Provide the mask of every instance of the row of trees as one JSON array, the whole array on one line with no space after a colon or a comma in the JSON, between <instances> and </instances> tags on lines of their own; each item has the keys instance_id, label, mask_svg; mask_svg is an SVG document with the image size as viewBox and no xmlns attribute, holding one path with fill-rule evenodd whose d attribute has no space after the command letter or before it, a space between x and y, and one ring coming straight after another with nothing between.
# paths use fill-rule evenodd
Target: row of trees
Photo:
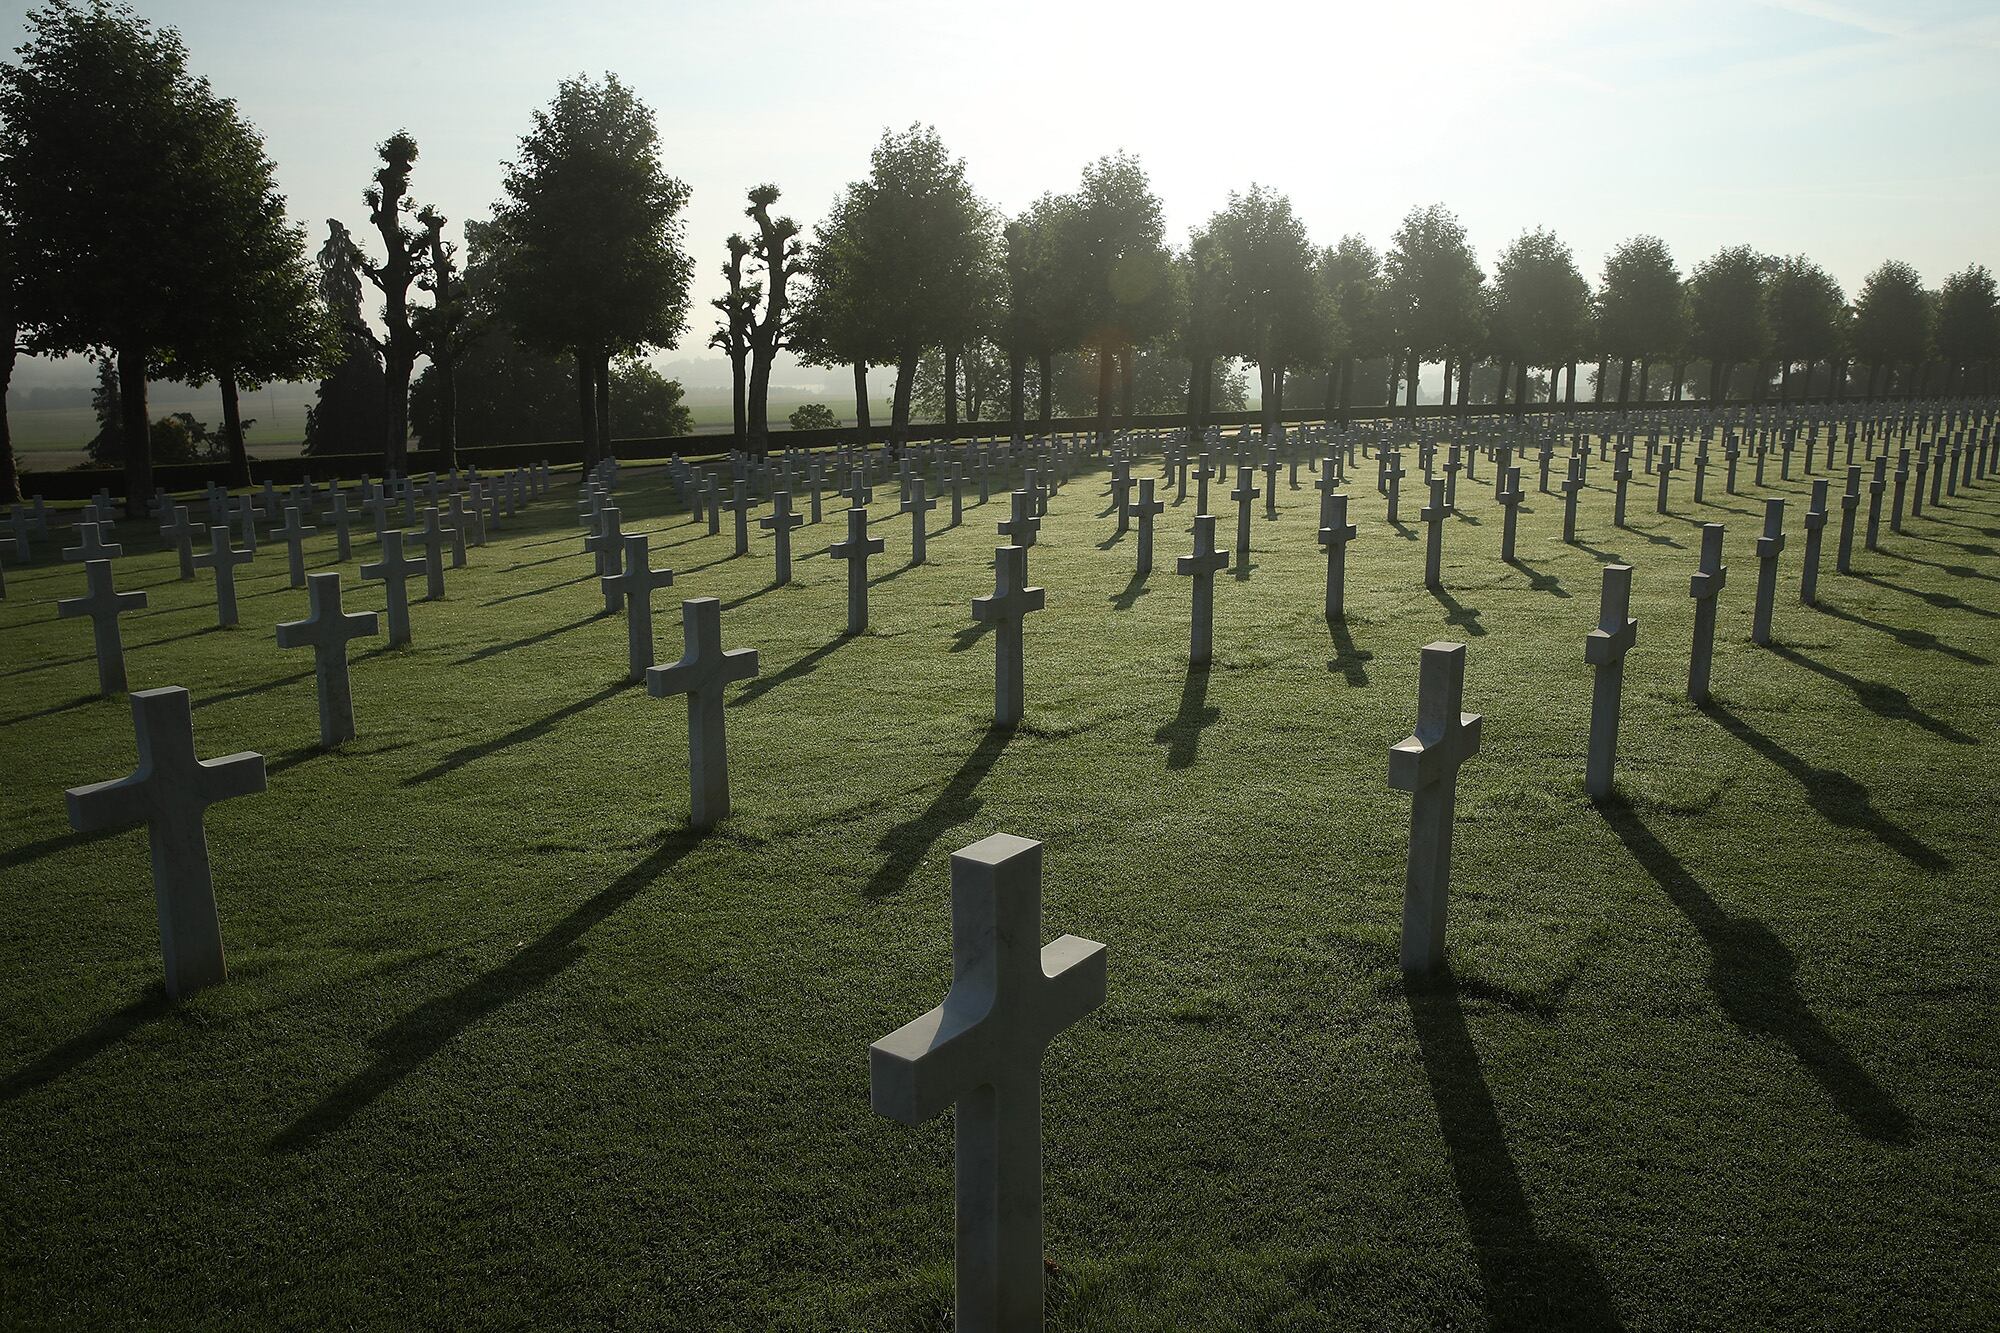
<instances>
[{"instance_id":1,"label":"row of trees","mask_svg":"<svg viewBox=\"0 0 2000 1333\"><path fill-rule=\"evenodd\" d=\"M870 428L870 369L892 371L890 438L902 439L919 407L1026 426L1087 405L1102 432L1136 410L1186 409L1193 426L1246 400L1242 366L1255 366L1267 431L1289 404L1338 412L1373 401L1416 400L1420 366L1442 365L1445 402L1502 404L1577 393L1577 365L1595 363L1594 398L1649 399L1660 368L1672 398L1705 375L1708 394L1790 392L1824 367L1828 391L1845 392L1853 361L1868 367L1866 390L1991 386L2000 349L1994 278L1975 264L1928 292L1908 264L1880 265L1853 300L1812 260L1727 247L1683 275L1663 240L1640 235L1616 248L1593 289L1558 236L1540 228L1515 239L1484 272L1457 217L1439 204L1412 210L1380 253L1358 235L1320 246L1283 192L1252 184L1174 246L1144 167L1123 152L1091 163L1072 192L1046 194L1010 218L985 202L934 130L921 125L882 136L865 175L839 193L809 237L768 183L748 191L745 230L728 238L713 345L731 361L736 433L754 447L768 442L768 389L779 354L853 370L857 422ZM0 390L17 354L87 353L115 364L122 449L132 496L151 491L147 379L218 384L224 413L219 446L248 481L237 392L274 379L321 379L307 429L310 451L376 453L403 469L412 429L449 459L467 422L483 442L539 428L566 399L589 460L610 450L614 398L628 430L674 434L688 425L678 389L637 360L687 331L692 267L681 218L690 190L664 170L654 115L617 77L568 79L521 139L489 218L466 221L462 256L439 208L416 203L417 140L401 131L377 145L380 164L362 193L368 248L337 218L314 256L286 213L258 132L188 68L179 36L105 0L53 0L30 17L30 40L0 73ZM0 414L0 496L17 489Z\"/></svg>"}]
</instances>

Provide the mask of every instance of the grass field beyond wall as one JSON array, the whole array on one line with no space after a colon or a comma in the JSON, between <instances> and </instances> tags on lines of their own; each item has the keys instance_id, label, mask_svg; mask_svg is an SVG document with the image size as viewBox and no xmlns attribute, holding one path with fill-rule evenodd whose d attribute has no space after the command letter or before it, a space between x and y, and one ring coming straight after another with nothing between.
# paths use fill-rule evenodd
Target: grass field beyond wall
<instances>
[{"instance_id":1,"label":"grass field beyond wall","mask_svg":"<svg viewBox=\"0 0 2000 1333\"><path fill-rule=\"evenodd\" d=\"M129 706L94 698L89 629L51 604L82 589L75 566L7 567L0 632L0 1306L9 1327L516 1326L925 1330L950 1319L953 1143L949 1116L912 1131L869 1112L867 1044L940 1001L950 978L948 854L997 830L1045 840L1044 939L1071 931L1109 945L1109 1003L1049 1048L1043 1095L1050 1325L1067 1330L1544 1328L1989 1328L2000 1310L1999 832L2000 480L1962 494L1836 577L1829 527L1821 609L1798 605L1805 480L1694 506L1680 477L1669 517L1635 483L1628 531L1611 527L1610 466L1594 467L1575 548L1560 543L1561 500L1531 493L1510 568L1485 465L1445 530L1445 595L1424 591L1417 487L1391 528L1368 460L1356 467L1346 623L1326 625L1311 473L1256 522L1250 563L1217 579L1215 669L1187 671L1189 499L1161 516L1155 573L1133 577L1134 536L1115 539L1099 470L1056 495L1029 566L1049 605L1027 623L1027 721L991 729L993 638L973 625L1004 505L932 513L929 566L907 569L910 521L878 487L871 632L845 639L840 508L796 534L797 583L773 589L768 534L742 559L673 504L661 470L627 469L618 503L678 580L657 598L660 656L679 655L679 597L721 597L726 645L758 649L762 675L731 690L728 729L736 815L705 838L687 831L686 707L624 683L625 622L605 615L573 515L574 475L414 609L415 646L355 654L356 743L319 752L310 658L275 648L272 625L305 614L273 541L241 575L242 628L215 630L210 582L184 583L139 523L122 522L118 583L151 599L123 622L132 687L187 686L201 755L263 751L270 790L212 808L206 821L231 980L176 1007L163 1001L145 835L69 833L62 792L133 768ZM1396 968L1409 799L1386 787L1387 748L1413 727L1419 647L1441 637L1469 644L1465 708L1485 715L1484 746L1460 782L1448 976L1413 994ZM1581 794L1600 563L1636 566L1617 800L1598 809ZM1700 521L1728 524L1728 571L1710 709L1683 699ZM1747 643L1763 495L1790 499L1774 649ZM382 605L357 539L348 609ZM309 563L335 568L325 531Z\"/></svg>"}]
</instances>

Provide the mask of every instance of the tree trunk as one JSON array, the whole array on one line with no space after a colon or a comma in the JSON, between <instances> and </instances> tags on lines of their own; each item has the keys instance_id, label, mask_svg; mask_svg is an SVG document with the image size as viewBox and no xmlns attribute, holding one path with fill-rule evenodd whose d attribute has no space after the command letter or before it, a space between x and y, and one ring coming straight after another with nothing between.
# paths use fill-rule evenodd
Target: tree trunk
<instances>
[{"instance_id":1,"label":"tree trunk","mask_svg":"<svg viewBox=\"0 0 2000 1333\"><path fill-rule=\"evenodd\" d=\"M768 393L771 365L775 352L775 348L767 355L762 347L752 349L744 427L749 447L766 451L769 441L768 416Z\"/></svg>"},{"instance_id":2,"label":"tree trunk","mask_svg":"<svg viewBox=\"0 0 2000 1333\"><path fill-rule=\"evenodd\" d=\"M1414 416L1417 400L1420 365L1418 352L1412 348L1407 354L1406 364L1408 381L1406 389L1406 404L1409 415Z\"/></svg>"},{"instance_id":3,"label":"tree trunk","mask_svg":"<svg viewBox=\"0 0 2000 1333\"><path fill-rule=\"evenodd\" d=\"M608 370L610 357L608 352L600 352L596 359L594 389L596 404L597 451L599 459L612 458L611 440L612 434Z\"/></svg>"},{"instance_id":4,"label":"tree trunk","mask_svg":"<svg viewBox=\"0 0 2000 1333\"><path fill-rule=\"evenodd\" d=\"M1097 441L1100 446L1108 445L1110 438L1110 422L1111 400L1114 388L1114 355L1110 343L1110 338L1101 339L1098 348L1098 379L1095 432Z\"/></svg>"},{"instance_id":5,"label":"tree trunk","mask_svg":"<svg viewBox=\"0 0 2000 1333\"><path fill-rule=\"evenodd\" d=\"M1633 366L1633 358L1625 356L1622 360L1617 402L1620 408L1624 408L1630 403L1629 393L1631 374Z\"/></svg>"},{"instance_id":6,"label":"tree trunk","mask_svg":"<svg viewBox=\"0 0 2000 1333\"><path fill-rule=\"evenodd\" d=\"M447 471L457 466L456 447L457 410L455 364L456 352L448 350L432 359L438 387L439 427L438 447L441 455L439 466Z\"/></svg>"},{"instance_id":7,"label":"tree trunk","mask_svg":"<svg viewBox=\"0 0 2000 1333\"><path fill-rule=\"evenodd\" d=\"M1517 408L1524 406L1530 401L1527 364L1524 360L1515 367L1516 380L1515 385L1515 404Z\"/></svg>"},{"instance_id":8,"label":"tree trunk","mask_svg":"<svg viewBox=\"0 0 2000 1333\"><path fill-rule=\"evenodd\" d=\"M1259 362L1260 386L1260 426L1266 447L1277 444L1281 438L1280 413L1282 409L1282 367Z\"/></svg>"},{"instance_id":9,"label":"tree trunk","mask_svg":"<svg viewBox=\"0 0 2000 1333\"><path fill-rule=\"evenodd\" d=\"M6 400L17 355L17 330L10 299L0 296L0 301L7 301L5 318L0 325L0 378L0 503L13 503L22 499L17 464L12 444ZM6 280L6 275L0 272L0 280Z\"/></svg>"},{"instance_id":10,"label":"tree trunk","mask_svg":"<svg viewBox=\"0 0 2000 1333\"><path fill-rule=\"evenodd\" d=\"M946 348L943 353L943 401L944 423L948 428L957 426L958 421L958 378L959 352L953 348Z\"/></svg>"},{"instance_id":11,"label":"tree trunk","mask_svg":"<svg viewBox=\"0 0 2000 1333\"><path fill-rule=\"evenodd\" d=\"M1506 405L1512 367L1508 358L1502 357L1496 361L1496 380L1493 406L1497 409Z\"/></svg>"},{"instance_id":12,"label":"tree trunk","mask_svg":"<svg viewBox=\"0 0 2000 1333\"><path fill-rule=\"evenodd\" d=\"M126 483L126 513L133 518L143 517L153 488L150 427L147 398L147 355L142 347L126 347L118 349L118 365L120 388L120 416L124 439Z\"/></svg>"},{"instance_id":13,"label":"tree trunk","mask_svg":"<svg viewBox=\"0 0 2000 1333\"><path fill-rule=\"evenodd\" d=\"M747 448L749 441L749 425L746 364L747 348L738 347L730 351L732 367L732 421L735 443L738 448Z\"/></svg>"},{"instance_id":14,"label":"tree trunk","mask_svg":"<svg viewBox=\"0 0 2000 1333\"><path fill-rule=\"evenodd\" d=\"M1456 364L1456 358L1448 354L1442 365L1442 386L1441 405L1448 407L1452 400L1452 394Z\"/></svg>"},{"instance_id":15,"label":"tree trunk","mask_svg":"<svg viewBox=\"0 0 2000 1333\"><path fill-rule=\"evenodd\" d=\"M385 404L387 411L385 462L388 469L400 475L406 475L408 470L408 394L414 359L412 352L406 348L397 351L392 339L391 349L385 356Z\"/></svg>"},{"instance_id":16,"label":"tree trunk","mask_svg":"<svg viewBox=\"0 0 2000 1333\"><path fill-rule=\"evenodd\" d=\"M1009 405L1010 439L1018 445L1024 437L1025 388L1026 356L1018 351L1009 351Z\"/></svg>"},{"instance_id":17,"label":"tree trunk","mask_svg":"<svg viewBox=\"0 0 2000 1333\"><path fill-rule=\"evenodd\" d=\"M1120 405L1121 409L1119 423L1120 429L1130 429L1135 410L1136 348L1127 347L1120 355Z\"/></svg>"},{"instance_id":18,"label":"tree trunk","mask_svg":"<svg viewBox=\"0 0 2000 1333\"><path fill-rule=\"evenodd\" d=\"M917 353L907 353L898 362L892 405L890 440L892 447L899 451L908 444L911 399L918 358Z\"/></svg>"},{"instance_id":19,"label":"tree trunk","mask_svg":"<svg viewBox=\"0 0 2000 1333\"><path fill-rule=\"evenodd\" d=\"M248 487L252 484L242 426L238 387L234 369L229 367L218 375L223 411L223 436L229 459L230 483L232 487Z\"/></svg>"},{"instance_id":20,"label":"tree trunk","mask_svg":"<svg viewBox=\"0 0 2000 1333\"><path fill-rule=\"evenodd\" d=\"M1386 357L1387 371L1384 402L1392 410L1399 401L1402 365L1401 358L1392 352Z\"/></svg>"},{"instance_id":21,"label":"tree trunk","mask_svg":"<svg viewBox=\"0 0 2000 1333\"><path fill-rule=\"evenodd\" d=\"M1198 353L1190 356L1190 373L1187 392L1188 429L1190 440L1198 442L1205 428L1205 389L1210 373L1210 359Z\"/></svg>"},{"instance_id":22,"label":"tree trunk","mask_svg":"<svg viewBox=\"0 0 2000 1333\"><path fill-rule=\"evenodd\" d=\"M1673 382L1670 393L1670 401L1677 403L1684 399L1683 387L1686 377L1686 361L1676 361L1672 367Z\"/></svg>"},{"instance_id":23,"label":"tree trunk","mask_svg":"<svg viewBox=\"0 0 2000 1333\"><path fill-rule=\"evenodd\" d=\"M1639 400L1643 403L1650 401L1650 378L1651 358L1641 358L1639 365L1639 387L1638 392Z\"/></svg>"},{"instance_id":24,"label":"tree trunk","mask_svg":"<svg viewBox=\"0 0 2000 1333\"><path fill-rule=\"evenodd\" d=\"M1344 427L1349 423L1353 373L1355 358L1351 355L1341 357L1338 403L1340 424Z\"/></svg>"},{"instance_id":25,"label":"tree trunk","mask_svg":"<svg viewBox=\"0 0 2000 1333\"><path fill-rule=\"evenodd\" d=\"M1566 385L1565 404L1572 407L1576 404L1576 376L1578 363L1574 361L1569 361L1566 367Z\"/></svg>"},{"instance_id":26,"label":"tree trunk","mask_svg":"<svg viewBox=\"0 0 2000 1333\"><path fill-rule=\"evenodd\" d=\"M595 455L597 438L596 415L596 398L594 387L593 359L589 353L580 351L576 354L576 380L580 422L581 462L586 471L593 467L597 461Z\"/></svg>"},{"instance_id":27,"label":"tree trunk","mask_svg":"<svg viewBox=\"0 0 2000 1333\"><path fill-rule=\"evenodd\" d=\"M1609 357L1603 357L1599 360L1593 393L1593 403L1601 405L1604 401L1606 385L1609 375Z\"/></svg>"},{"instance_id":28,"label":"tree trunk","mask_svg":"<svg viewBox=\"0 0 2000 1333\"><path fill-rule=\"evenodd\" d=\"M1340 374L1339 363L1328 363L1322 407L1322 421L1332 422L1337 408Z\"/></svg>"},{"instance_id":29,"label":"tree trunk","mask_svg":"<svg viewBox=\"0 0 2000 1333\"><path fill-rule=\"evenodd\" d=\"M853 372L855 396L856 428L864 443L871 428L871 418L867 382L867 362L858 360L853 365Z\"/></svg>"},{"instance_id":30,"label":"tree trunk","mask_svg":"<svg viewBox=\"0 0 2000 1333\"><path fill-rule=\"evenodd\" d=\"M1053 386L1053 353L1043 352L1038 361L1039 384L1038 403L1038 433L1046 435L1049 431L1052 418Z\"/></svg>"},{"instance_id":31,"label":"tree trunk","mask_svg":"<svg viewBox=\"0 0 2000 1333\"><path fill-rule=\"evenodd\" d=\"M1478 361L1473 355L1467 354L1462 359L1462 364L1459 378L1457 407L1461 416L1469 410L1470 402L1471 371Z\"/></svg>"}]
</instances>

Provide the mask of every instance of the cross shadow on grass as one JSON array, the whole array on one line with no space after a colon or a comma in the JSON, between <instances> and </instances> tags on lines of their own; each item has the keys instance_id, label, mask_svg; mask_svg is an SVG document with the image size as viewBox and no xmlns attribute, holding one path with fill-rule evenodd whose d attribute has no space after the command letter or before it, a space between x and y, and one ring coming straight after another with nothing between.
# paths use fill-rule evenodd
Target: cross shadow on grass
<instances>
[{"instance_id":1,"label":"cross shadow on grass","mask_svg":"<svg viewBox=\"0 0 2000 1333\"><path fill-rule=\"evenodd\" d=\"M1354 642L1344 616L1327 621L1336 656L1328 662L1328 670L1341 672L1349 686L1358 687L1368 685L1368 678L1364 665L1376 655L1372 652L1360 650Z\"/></svg>"},{"instance_id":2,"label":"cross shadow on grass","mask_svg":"<svg viewBox=\"0 0 2000 1333\"><path fill-rule=\"evenodd\" d=\"M581 938L665 874L698 844L699 835L673 834L641 862L579 905L499 966L480 975L450 993L427 1001L369 1040L376 1057L368 1067L330 1093L271 1140L267 1150L276 1153L304 1151L343 1126L483 1018L552 981L585 954Z\"/></svg>"},{"instance_id":3,"label":"cross shadow on grass","mask_svg":"<svg viewBox=\"0 0 2000 1333\"><path fill-rule=\"evenodd\" d=\"M1434 587L1426 590L1446 611L1444 624L1462 629L1470 637L1485 636L1488 632L1479 622L1480 609L1473 607L1468 607L1459 602L1445 587Z\"/></svg>"},{"instance_id":4,"label":"cross shadow on grass","mask_svg":"<svg viewBox=\"0 0 2000 1333\"><path fill-rule=\"evenodd\" d=\"M1138 597L1149 594L1151 590L1147 585L1150 575L1145 573L1134 573L1125 588L1108 599L1116 611L1131 610Z\"/></svg>"},{"instance_id":5,"label":"cross shadow on grass","mask_svg":"<svg viewBox=\"0 0 2000 1333\"><path fill-rule=\"evenodd\" d=\"M734 708L748 704L780 685L812 673L830 656L841 647L851 642L854 637L844 633L813 650L783 669L770 675L757 677L733 699L725 707Z\"/></svg>"},{"instance_id":6,"label":"cross shadow on grass","mask_svg":"<svg viewBox=\"0 0 2000 1333\"><path fill-rule=\"evenodd\" d=\"M602 611L591 615L511 641L482 648L458 660L458 665L484 660L510 651L544 642L579 628L596 623L604 619L607 613Z\"/></svg>"},{"instance_id":7,"label":"cross shadow on grass","mask_svg":"<svg viewBox=\"0 0 2000 1333\"><path fill-rule=\"evenodd\" d=\"M1551 573L1545 574L1517 556L1510 562L1529 578L1528 587L1530 591L1546 591L1561 599L1568 599L1572 596L1563 586L1559 575Z\"/></svg>"},{"instance_id":8,"label":"cross shadow on grass","mask_svg":"<svg viewBox=\"0 0 2000 1333\"><path fill-rule=\"evenodd\" d=\"M420 786L451 773L468 763L506 748L538 738L566 719L608 700L636 683L622 679L585 698L574 701L538 719L501 736L464 747L448 755L431 768L404 780L405 787Z\"/></svg>"},{"instance_id":9,"label":"cross shadow on grass","mask_svg":"<svg viewBox=\"0 0 2000 1333\"><path fill-rule=\"evenodd\" d=\"M314 676L314 671L309 669L291 675L230 691L202 696L193 700L191 707L197 710L218 704L259 695L310 679Z\"/></svg>"},{"instance_id":10,"label":"cross shadow on grass","mask_svg":"<svg viewBox=\"0 0 2000 1333\"><path fill-rule=\"evenodd\" d=\"M23 714L0 721L0 727L10 726L61 714L90 704L108 696L93 694L87 694L28 713Z\"/></svg>"},{"instance_id":11,"label":"cross shadow on grass","mask_svg":"<svg viewBox=\"0 0 2000 1333\"><path fill-rule=\"evenodd\" d=\"M954 632L952 645L949 651L960 652L972 648L993 628L994 622L988 621L980 621Z\"/></svg>"},{"instance_id":12,"label":"cross shadow on grass","mask_svg":"<svg viewBox=\"0 0 2000 1333\"><path fill-rule=\"evenodd\" d=\"M1456 980L1448 970L1411 987L1406 996L1460 1204L1475 1251L1489 1329L1621 1328L1607 1285L1587 1249L1540 1233L1468 1026Z\"/></svg>"},{"instance_id":13,"label":"cross shadow on grass","mask_svg":"<svg viewBox=\"0 0 2000 1333\"><path fill-rule=\"evenodd\" d=\"M1939 609L1960 610L1986 619L2000 619L2000 613L1979 605L1969 603L1954 595L1914 588L1889 580L1863 573L1855 572L1849 575L1862 582L1907 595Z\"/></svg>"},{"instance_id":14,"label":"cross shadow on grass","mask_svg":"<svg viewBox=\"0 0 2000 1333\"><path fill-rule=\"evenodd\" d=\"M1219 710L1206 702L1211 670L1208 666L1191 664L1186 675L1177 715L1155 733L1155 742L1168 746L1167 766L1170 770L1188 767L1194 762L1202 730L1220 719Z\"/></svg>"},{"instance_id":15,"label":"cross shadow on grass","mask_svg":"<svg viewBox=\"0 0 2000 1333\"><path fill-rule=\"evenodd\" d=\"M876 847L886 857L862 890L864 898L874 900L905 889L916 867L943 833L973 817L984 803L975 793L1014 735L1014 727L996 722L989 725L975 748L927 806L918 815L886 830Z\"/></svg>"},{"instance_id":16,"label":"cross shadow on grass","mask_svg":"<svg viewBox=\"0 0 2000 1333\"><path fill-rule=\"evenodd\" d=\"M60 1044L0 1082L0 1103L4 1103L51 1082L125 1038L142 1026L171 1012L174 1006L161 985L155 984L138 998L102 1017L88 1030Z\"/></svg>"},{"instance_id":17,"label":"cross shadow on grass","mask_svg":"<svg viewBox=\"0 0 2000 1333\"><path fill-rule=\"evenodd\" d=\"M1863 706L1882 718L1911 722L1954 744L1971 745L1980 743L1976 738L1916 707L1904 691L1892 686L1859 678L1817 660L1775 641L1769 649L1780 657L1849 689Z\"/></svg>"},{"instance_id":18,"label":"cross shadow on grass","mask_svg":"<svg viewBox=\"0 0 2000 1333\"><path fill-rule=\"evenodd\" d=\"M1763 758L1785 771L1801 785L1811 806L1829 823L1866 832L1892 851L1919 868L1935 872L1951 868L1950 860L1906 829L1875 810L1867 787L1840 770L1816 767L1760 731L1713 698L1697 708Z\"/></svg>"},{"instance_id":19,"label":"cross shadow on grass","mask_svg":"<svg viewBox=\"0 0 2000 1333\"><path fill-rule=\"evenodd\" d=\"M482 607L490 608L529 597L545 594L586 582L595 582L599 576L594 571L553 584L509 594L481 603Z\"/></svg>"},{"instance_id":20,"label":"cross shadow on grass","mask_svg":"<svg viewBox=\"0 0 2000 1333\"><path fill-rule=\"evenodd\" d=\"M1929 631L1901 627L1868 618L1821 599L1813 609L1829 616L1875 630L1894 639L1902 646L1938 652L1971 665L1991 666L1991 660L1981 655L1946 644Z\"/></svg>"},{"instance_id":21,"label":"cross shadow on grass","mask_svg":"<svg viewBox=\"0 0 2000 1333\"><path fill-rule=\"evenodd\" d=\"M1714 958L1708 981L1725 1014L1744 1034L1781 1040L1862 1135L1878 1142L1904 1146L1911 1140L1912 1123L1890 1095L1852 1057L1803 1001L1796 984L1797 961L1778 936L1760 921L1727 913L1620 796L1599 804L1608 823L1634 857L1695 928Z\"/></svg>"}]
</instances>

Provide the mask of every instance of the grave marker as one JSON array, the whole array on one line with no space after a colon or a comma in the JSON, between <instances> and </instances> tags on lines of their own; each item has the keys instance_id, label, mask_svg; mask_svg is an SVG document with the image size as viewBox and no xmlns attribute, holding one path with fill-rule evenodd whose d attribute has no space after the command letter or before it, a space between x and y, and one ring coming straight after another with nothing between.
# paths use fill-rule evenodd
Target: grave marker
<instances>
[{"instance_id":1,"label":"grave marker","mask_svg":"<svg viewBox=\"0 0 2000 1333\"><path fill-rule=\"evenodd\" d=\"M1414 734L1389 749L1389 786L1413 794L1400 959L1405 974L1431 972L1443 963L1458 770L1480 750L1482 716L1461 712L1465 658L1464 644L1440 641L1423 648L1419 687L1419 717Z\"/></svg>"},{"instance_id":2,"label":"grave marker","mask_svg":"<svg viewBox=\"0 0 2000 1333\"><path fill-rule=\"evenodd\" d=\"M1024 712L1024 681L1023 624L1025 615L1043 609L1045 602L1045 588L1027 586L1026 548L1016 545L996 549L994 593L973 598L972 611L975 622L992 623L995 628L995 723L1001 726L1011 726L1019 722Z\"/></svg>"},{"instance_id":3,"label":"grave marker","mask_svg":"<svg viewBox=\"0 0 2000 1333\"><path fill-rule=\"evenodd\" d=\"M1594 668L1593 698L1585 783L1586 794L1596 801L1610 795L1613 786L1622 691L1624 657L1636 640L1637 621L1629 615L1632 566L1611 563L1603 567L1599 624L1586 637L1586 662Z\"/></svg>"},{"instance_id":4,"label":"grave marker","mask_svg":"<svg viewBox=\"0 0 2000 1333\"><path fill-rule=\"evenodd\" d=\"M121 633L118 618L122 613L146 607L149 595L143 591L117 592L114 586L113 564L107 558L84 562L88 593L83 596L57 600L59 618L89 617L93 625L94 648L100 694L107 696L125 691L127 684Z\"/></svg>"},{"instance_id":5,"label":"grave marker","mask_svg":"<svg viewBox=\"0 0 2000 1333\"><path fill-rule=\"evenodd\" d=\"M722 650L719 601L711 596L683 601L684 655L675 664L651 666L644 672L648 693L657 699L686 694L689 724L689 759L692 827L707 831L729 814L730 804L723 692L729 683L758 675L758 655L755 649Z\"/></svg>"},{"instance_id":6,"label":"grave marker","mask_svg":"<svg viewBox=\"0 0 2000 1333\"><path fill-rule=\"evenodd\" d=\"M303 620L278 623L275 640L282 650L310 646L314 650L321 747L331 749L356 735L348 668L347 641L379 633L379 620L374 612L344 612L339 572L331 571L309 575L309 615Z\"/></svg>"}]
</instances>

